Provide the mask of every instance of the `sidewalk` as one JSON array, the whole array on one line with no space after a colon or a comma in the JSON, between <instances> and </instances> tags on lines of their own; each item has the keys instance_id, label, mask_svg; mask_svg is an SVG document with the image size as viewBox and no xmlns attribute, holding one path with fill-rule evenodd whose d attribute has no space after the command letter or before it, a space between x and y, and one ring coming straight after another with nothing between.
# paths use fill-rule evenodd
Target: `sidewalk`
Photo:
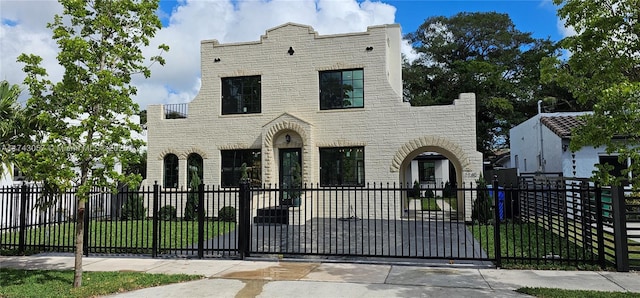
<instances>
[{"instance_id":1,"label":"sidewalk","mask_svg":"<svg viewBox=\"0 0 640 298\"><path fill-rule=\"evenodd\" d=\"M135 271L153 273L178 273L204 275L206 279L139 290L115 295L110 297L368 297L526 297L512 290L522 287L539 287L629 292L640 292L640 272L627 273L582 271L505 270L442 265L434 267L338 263L219 260L123 258L87 257L83 259L84 271ZM43 269L73 269L74 256L40 256L0 256L0 268Z\"/></svg>"}]
</instances>

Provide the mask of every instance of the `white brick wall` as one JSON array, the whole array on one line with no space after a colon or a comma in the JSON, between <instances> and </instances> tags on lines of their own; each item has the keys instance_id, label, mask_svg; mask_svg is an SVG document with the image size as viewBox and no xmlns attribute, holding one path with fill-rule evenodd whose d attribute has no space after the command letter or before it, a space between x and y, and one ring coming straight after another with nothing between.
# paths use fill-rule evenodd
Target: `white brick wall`
<instances>
[{"instance_id":1,"label":"white brick wall","mask_svg":"<svg viewBox=\"0 0 640 298\"><path fill-rule=\"evenodd\" d=\"M204 183L209 184L220 184L220 149L232 148L247 149L262 149L263 183L277 183L277 149L284 147L301 147L303 151L303 178L305 182L316 183L319 179L319 147L365 146L365 180L372 182L404 182L404 169L415 156L425 151L434 151L442 154L453 162L459 175L458 182L473 182L482 171L482 156L476 149L475 94L462 94L451 106L413 107L402 101L400 38L400 25L386 25L371 27L365 32L320 36L311 27L289 23L266 31L259 41L233 44L220 44L215 40L201 41L202 86L198 95L189 105L189 114L187 119L164 119L163 105L148 106L148 184L162 183L162 157L168 153L175 153L183 161L191 151L200 153L204 160ZM364 109L319 110L319 70L364 68ZM261 114L221 115L221 77L261 75L262 97L262 110ZM180 162L180 184L186 184L186 161ZM288 145L280 139L286 134L290 134L294 140ZM292 55L286 53L290 47L296 52Z\"/></svg>"}]
</instances>

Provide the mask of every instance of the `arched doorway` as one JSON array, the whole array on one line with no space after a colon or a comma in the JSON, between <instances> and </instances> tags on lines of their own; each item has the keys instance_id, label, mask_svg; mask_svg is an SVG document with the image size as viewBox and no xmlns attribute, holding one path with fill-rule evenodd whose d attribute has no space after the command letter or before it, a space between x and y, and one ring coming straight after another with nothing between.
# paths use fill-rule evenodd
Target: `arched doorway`
<instances>
[{"instance_id":1,"label":"arched doorway","mask_svg":"<svg viewBox=\"0 0 640 298\"><path fill-rule=\"evenodd\" d=\"M480 175L482 170L482 155L473 148L465 148L450 140L444 137L427 136L410 141L406 143L397 151L392 163L391 170L399 172L399 182L403 185L413 185L411 173L411 164L417 157L426 153L431 153L447 159L455 172L450 183L460 188L467 187L476 182ZM456 194L457 200L456 214L458 218L471 221L471 195L465 193L459 189Z\"/></svg>"}]
</instances>

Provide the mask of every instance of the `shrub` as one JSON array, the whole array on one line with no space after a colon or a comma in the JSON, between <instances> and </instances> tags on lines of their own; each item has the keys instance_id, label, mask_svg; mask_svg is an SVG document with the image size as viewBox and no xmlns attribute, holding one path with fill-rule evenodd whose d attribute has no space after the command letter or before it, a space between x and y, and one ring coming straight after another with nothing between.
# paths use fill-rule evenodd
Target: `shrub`
<instances>
[{"instance_id":1,"label":"shrub","mask_svg":"<svg viewBox=\"0 0 640 298\"><path fill-rule=\"evenodd\" d=\"M486 183L482 175L477 181L477 187L476 185L477 193L477 197L473 204L472 215L472 219L476 222L480 224L487 224L491 222L493 218L493 214L491 208L491 198L487 189Z\"/></svg>"},{"instance_id":2,"label":"shrub","mask_svg":"<svg viewBox=\"0 0 640 298\"><path fill-rule=\"evenodd\" d=\"M146 215L146 209L144 206L144 202L142 197L137 194L130 194L127 198L125 203L122 208L121 220L137 220L144 219Z\"/></svg>"},{"instance_id":3,"label":"shrub","mask_svg":"<svg viewBox=\"0 0 640 298\"><path fill-rule=\"evenodd\" d=\"M189 187L189 191L184 212L184 220L189 221L194 221L198 219L198 202L199 200L198 195L199 186L201 182L196 169L191 169L191 173L192 177Z\"/></svg>"},{"instance_id":4,"label":"shrub","mask_svg":"<svg viewBox=\"0 0 640 298\"><path fill-rule=\"evenodd\" d=\"M225 206L220 209L218 213L218 217L220 221L231 222L236 222L236 208L235 208L231 206Z\"/></svg>"},{"instance_id":5,"label":"shrub","mask_svg":"<svg viewBox=\"0 0 640 298\"><path fill-rule=\"evenodd\" d=\"M424 197L427 198L433 198L435 197L434 192L433 190L429 189L427 189L424 194Z\"/></svg>"},{"instance_id":6,"label":"shrub","mask_svg":"<svg viewBox=\"0 0 640 298\"><path fill-rule=\"evenodd\" d=\"M448 180L444 185L443 192L443 197L448 198L454 197L454 192L452 188L451 184Z\"/></svg>"},{"instance_id":7,"label":"shrub","mask_svg":"<svg viewBox=\"0 0 640 298\"><path fill-rule=\"evenodd\" d=\"M176 220L177 218L177 208L171 205L167 205L162 207L161 207L158 214L160 220L170 221L171 220Z\"/></svg>"},{"instance_id":8,"label":"shrub","mask_svg":"<svg viewBox=\"0 0 640 298\"><path fill-rule=\"evenodd\" d=\"M419 199L420 197L420 188L421 188L420 184L416 179L413 184L412 188L407 190L407 195L411 200L411 198L415 199ZM408 188L408 183L407 186Z\"/></svg>"}]
</instances>

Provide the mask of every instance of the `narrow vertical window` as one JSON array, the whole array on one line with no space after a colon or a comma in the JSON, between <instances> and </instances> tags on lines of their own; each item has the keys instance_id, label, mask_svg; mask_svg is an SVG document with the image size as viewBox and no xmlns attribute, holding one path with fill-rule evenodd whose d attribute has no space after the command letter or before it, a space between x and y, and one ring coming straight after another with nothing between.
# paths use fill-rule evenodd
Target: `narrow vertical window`
<instances>
[{"instance_id":1,"label":"narrow vertical window","mask_svg":"<svg viewBox=\"0 0 640 298\"><path fill-rule=\"evenodd\" d=\"M191 182L194 177L194 173L199 178L200 182L200 183L204 183L203 174L203 160L202 158L199 154L193 153L188 156L187 165L187 185L191 186Z\"/></svg>"},{"instance_id":2,"label":"narrow vertical window","mask_svg":"<svg viewBox=\"0 0 640 298\"><path fill-rule=\"evenodd\" d=\"M163 186L166 188L178 188L178 178L179 172L178 157L174 154L169 154L164 157L164 181Z\"/></svg>"}]
</instances>

